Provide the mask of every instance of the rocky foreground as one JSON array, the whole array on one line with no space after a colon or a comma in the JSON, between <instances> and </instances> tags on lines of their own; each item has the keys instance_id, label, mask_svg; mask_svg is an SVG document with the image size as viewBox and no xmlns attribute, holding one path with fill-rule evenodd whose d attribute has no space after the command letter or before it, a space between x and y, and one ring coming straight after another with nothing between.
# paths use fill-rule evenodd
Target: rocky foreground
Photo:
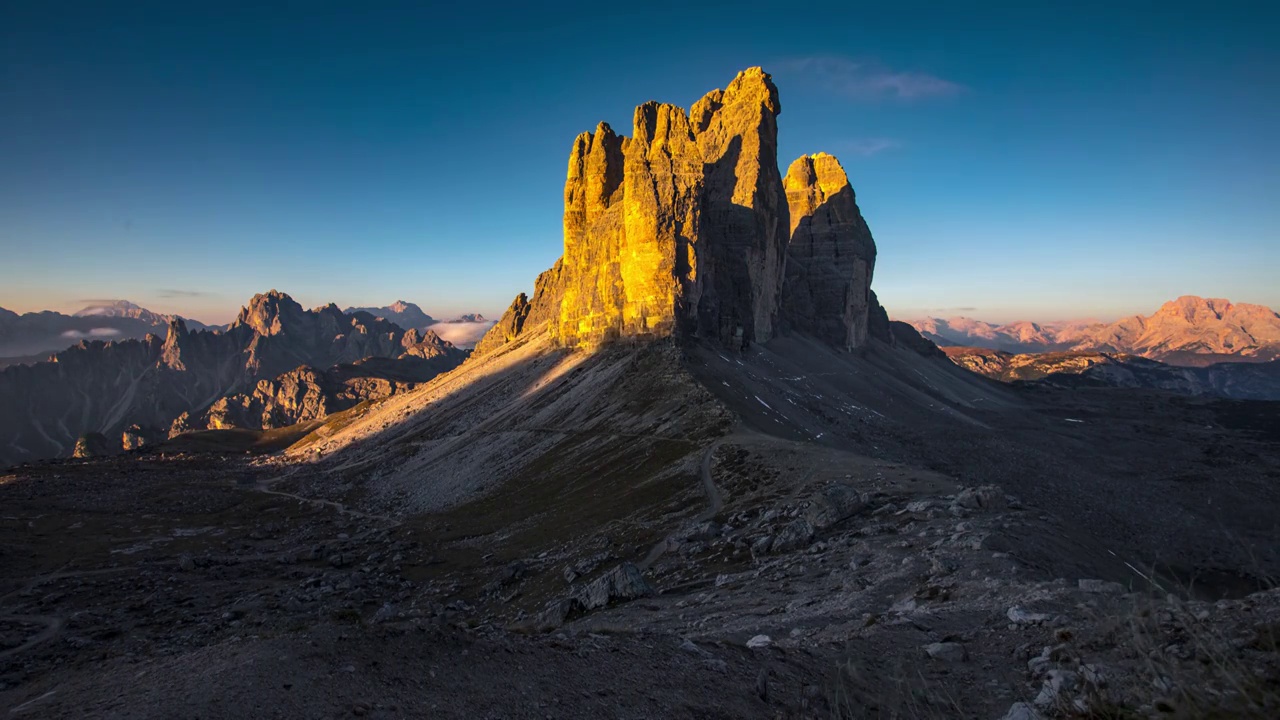
<instances>
[{"instance_id":1,"label":"rocky foreground","mask_svg":"<svg viewBox=\"0 0 1280 720\"><path fill-rule=\"evenodd\" d=\"M1148 578L1136 567L1132 582L1046 575L1040 553L1075 552L1062 538L1062 523L992 486L962 487L945 475L743 432L725 437L703 452L709 484L692 483L669 499L668 535L653 537L649 523L622 521L600 536L550 532L523 552L472 533L467 512L398 517L366 514L337 502L296 497L297 484L271 463L156 456L50 464L0 477L3 584L0 588L0 701L14 717L836 717L1271 717L1280 706L1280 591L1252 591L1248 580Z\"/></svg>"}]
</instances>

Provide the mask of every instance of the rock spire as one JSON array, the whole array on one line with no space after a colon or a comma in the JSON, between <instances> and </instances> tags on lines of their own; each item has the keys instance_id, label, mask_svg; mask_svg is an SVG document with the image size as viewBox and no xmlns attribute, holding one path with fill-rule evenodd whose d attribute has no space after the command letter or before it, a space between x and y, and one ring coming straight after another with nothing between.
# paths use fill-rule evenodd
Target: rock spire
<instances>
[{"instance_id":1,"label":"rock spire","mask_svg":"<svg viewBox=\"0 0 1280 720\"><path fill-rule=\"evenodd\" d=\"M693 104L691 110L652 101L635 108L631 137L619 135L606 122L576 138L571 149L564 194L564 254L555 267L540 276L533 299L520 297L477 349L482 354L513 340L525 328L545 325L555 341L564 346L590 348L614 340L696 334L734 349L769 340L785 326L808 332L845 349L866 342L875 247L841 166L829 155L807 156L793 163L785 181L778 170L777 145L779 96L770 76L758 67L741 71L725 89L712 91Z\"/></svg>"}]
</instances>

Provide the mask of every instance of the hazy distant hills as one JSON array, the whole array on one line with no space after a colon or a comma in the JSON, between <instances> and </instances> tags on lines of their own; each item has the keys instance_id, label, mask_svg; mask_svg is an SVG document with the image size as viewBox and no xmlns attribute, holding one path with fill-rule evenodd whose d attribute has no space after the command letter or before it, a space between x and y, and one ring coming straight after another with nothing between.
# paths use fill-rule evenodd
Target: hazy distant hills
<instances>
[{"instance_id":1,"label":"hazy distant hills","mask_svg":"<svg viewBox=\"0 0 1280 720\"><path fill-rule=\"evenodd\" d=\"M0 466L23 460L70 454L80 436L94 432L113 440L117 450L123 433L136 424L144 434L163 438L171 432L204 428L240 427L262 429L315 419L358 403L398 392L458 365L468 355L430 331L406 330L394 323L362 313L347 315L332 304L308 311L283 293L273 291L255 296L229 327L218 332L190 329L181 318L170 319L162 334L111 342L81 340L77 345L54 355L51 362L9 366L0 371L0 444Z\"/></svg>"},{"instance_id":2,"label":"hazy distant hills","mask_svg":"<svg viewBox=\"0 0 1280 720\"><path fill-rule=\"evenodd\" d=\"M90 305L72 315L49 311L18 314L0 307L0 366L16 361L43 359L47 354L68 348L82 340L112 340L143 339L148 333L164 335L170 322L180 317L153 312L128 301L120 300ZM182 318L189 329L196 330L208 329L205 325L193 320Z\"/></svg>"},{"instance_id":3,"label":"hazy distant hills","mask_svg":"<svg viewBox=\"0 0 1280 720\"><path fill-rule=\"evenodd\" d=\"M1051 351L1083 351L1130 354L1183 366L1202 366L1224 361L1264 362L1280 357L1280 315L1265 306L1233 303L1224 299L1184 296L1166 303L1151 316L1134 315L1111 323L1080 321L1050 323L1018 322L1000 325L962 317L945 319L928 318L910 323L923 335L941 346L981 347L1015 353L1031 353Z\"/></svg>"}]
</instances>

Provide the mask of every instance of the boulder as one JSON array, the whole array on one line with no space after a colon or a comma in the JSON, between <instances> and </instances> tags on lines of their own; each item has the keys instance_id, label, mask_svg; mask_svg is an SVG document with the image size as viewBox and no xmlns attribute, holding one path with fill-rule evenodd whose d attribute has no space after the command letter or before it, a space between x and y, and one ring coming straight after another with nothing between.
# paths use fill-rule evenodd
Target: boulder
<instances>
[{"instance_id":1,"label":"boulder","mask_svg":"<svg viewBox=\"0 0 1280 720\"><path fill-rule=\"evenodd\" d=\"M868 498L846 484L832 484L811 499L806 513L806 517L815 530L822 530L837 524L845 520L868 507Z\"/></svg>"},{"instance_id":2,"label":"boulder","mask_svg":"<svg viewBox=\"0 0 1280 720\"><path fill-rule=\"evenodd\" d=\"M806 518L797 518L782 529L773 540L771 551L775 553L787 552L804 548L812 542L815 532L814 526Z\"/></svg>"}]
</instances>

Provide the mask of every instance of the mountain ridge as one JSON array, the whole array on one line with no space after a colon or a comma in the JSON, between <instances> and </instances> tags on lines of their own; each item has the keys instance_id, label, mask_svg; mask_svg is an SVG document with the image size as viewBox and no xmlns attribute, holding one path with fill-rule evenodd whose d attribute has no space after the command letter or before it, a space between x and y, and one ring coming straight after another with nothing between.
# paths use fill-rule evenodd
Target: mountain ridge
<instances>
[{"instance_id":1,"label":"mountain ridge","mask_svg":"<svg viewBox=\"0 0 1280 720\"><path fill-rule=\"evenodd\" d=\"M73 347L79 340L109 340L142 339L149 333L157 334L165 332L170 320L181 319L192 329L213 329L202 323L173 314L157 313L126 300L117 300L104 303L91 304L70 315L48 310L20 314L0 307L0 358L14 358L23 362Z\"/></svg>"},{"instance_id":2,"label":"mountain ridge","mask_svg":"<svg viewBox=\"0 0 1280 720\"><path fill-rule=\"evenodd\" d=\"M178 430L226 426L233 418L250 426L313 419L316 412L407 389L406 378L419 382L459 364L467 355L430 331L404 330L393 323L364 314L344 315L333 303L308 311L286 294L274 290L254 296L225 331L192 330L179 318L170 319L163 337L149 333L143 339L114 342L86 341L53 355L50 361L0 369L0 404L13 410L0 420L6 443L0 450L0 464L70 453L81 434L94 433L117 437L133 424L162 436ZM406 361L396 368L360 362L369 358ZM401 379L379 383L378 378L389 373ZM355 368L331 373L326 369L345 365Z\"/></svg>"},{"instance_id":3,"label":"mountain ridge","mask_svg":"<svg viewBox=\"0 0 1280 720\"><path fill-rule=\"evenodd\" d=\"M1009 352L1090 351L1132 354L1176 364L1199 365L1221 360L1266 361L1280 356L1280 314L1264 306L1196 296L1183 296L1165 303L1149 316L1131 315L1110 323L1079 321L1040 323L1022 321L1000 325L964 317L945 319L929 318L909 322L912 326L939 345L982 347Z\"/></svg>"}]
</instances>

